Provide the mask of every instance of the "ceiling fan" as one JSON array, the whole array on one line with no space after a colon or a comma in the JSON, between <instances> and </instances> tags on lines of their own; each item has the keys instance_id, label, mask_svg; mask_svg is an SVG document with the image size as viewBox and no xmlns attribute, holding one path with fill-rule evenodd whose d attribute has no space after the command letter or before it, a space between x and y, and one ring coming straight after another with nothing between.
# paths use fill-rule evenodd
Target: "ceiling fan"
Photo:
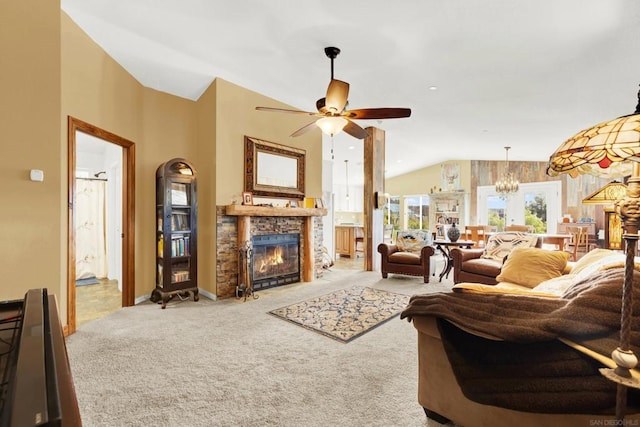
<instances>
[{"instance_id":1,"label":"ceiling fan","mask_svg":"<svg viewBox=\"0 0 640 427\"><path fill-rule=\"evenodd\" d=\"M332 136L343 130L350 135L359 139L363 139L368 135L367 131L352 120L403 118L411 116L410 108L371 108L347 110L349 87L349 83L334 78L334 60L341 51L336 47L325 47L325 55L331 59L331 79L325 97L320 99L316 102L317 112L308 112L299 110L265 107L258 106L255 110L307 115L319 118L317 120L302 127L290 135L293 137L297 137L315 128L315 126L319 127L327 134Z\"/></svg>"}]
</instances>

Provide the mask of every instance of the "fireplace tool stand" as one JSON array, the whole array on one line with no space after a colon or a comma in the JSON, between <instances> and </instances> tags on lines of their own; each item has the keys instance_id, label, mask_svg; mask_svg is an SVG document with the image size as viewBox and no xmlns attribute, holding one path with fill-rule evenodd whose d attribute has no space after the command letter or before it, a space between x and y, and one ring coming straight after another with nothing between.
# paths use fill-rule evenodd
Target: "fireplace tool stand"
<instances>
[{"instance_id":1,"label":"fireplace tool stand","mask_svg":"<svg viewBox=\"0 0 640 427\"><path fill-rule=\"evenodd\" d=\"M243 245L238 250L239 257L238 262L239 268L237 284L235 293L237 298L244 298L245 302L248 296L253 296L253 299L257 299L259 296L254 293L251 281L251 276L250 272L252 252L252 245L250 241L245 241Z\"/></svg>"}]
</instances>

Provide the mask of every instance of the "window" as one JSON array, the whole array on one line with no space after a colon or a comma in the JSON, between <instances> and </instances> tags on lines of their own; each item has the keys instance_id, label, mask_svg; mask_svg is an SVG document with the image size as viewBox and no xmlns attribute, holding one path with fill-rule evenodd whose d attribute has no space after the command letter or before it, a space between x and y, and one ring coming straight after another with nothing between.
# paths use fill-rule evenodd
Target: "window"
<instances>
[{"instance_id":1,"label":"window","mask_svg":"<svg viewBox=\"0 0 640 427\"><path fill-rule=\"evenodd\" d=\"M385 225L389 224L392 225L394 230L400 230L400 196L390 196L387 204L384 208L384 223Z\"/></svg>"},{"instance_id":2,"label":"window","mask_svg":"<svg viewBox=\"0 0 640 427\"><path fill-rule=\"evenodd\" d=\"M522 224L531 225L536 233L555 233L557 229L557 220L560 216L561 206L561 181L549 181L548 182L528 183L521 184L518 192L510 195L506 199L496 194L494 186L484 186L478 187L477 219L479 224L496 225L499 231L503 231L506 224Z\"/></svg>"},{"instance_id":3,"label":"window","mask_svg":"<svg viewBox=\"0 0 640 427\"><path fill-rule=\"evenodd\" d=\"M405 204L405 224L407 229L429 229L429 199L428 195L416 195L414 196L405 196L404 200Z\"/></svg>"}]
</instances>

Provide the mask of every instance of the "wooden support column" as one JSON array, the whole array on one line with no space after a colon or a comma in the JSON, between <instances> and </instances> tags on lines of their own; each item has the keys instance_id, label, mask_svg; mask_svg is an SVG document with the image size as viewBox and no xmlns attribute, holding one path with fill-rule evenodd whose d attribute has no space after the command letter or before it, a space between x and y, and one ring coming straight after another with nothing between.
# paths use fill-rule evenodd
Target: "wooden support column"
<instances>
[{"instance_id":1,"label":"wooden support column","mask_svg":"<svg viewBox=\"0 0 640 427\"><path fill-rule=\"evenodd\" d=\"M315 261L314 256L314 236L313 217L309 216L304 217L304 261L302 275L302 280L305 282L310 282L314 280L314 265Z\"/></svg>"},{"instance_id":2,"label":"wooden support column","mask_svg":"<svg viewBox=\"0 0 640 427\"><path fill-rule=\"evenodd\" d=\"M246 241L251 241L250 230L250 216L238 216L238 229L237 238L238 248L242 247Z\"/></svg>"},{"instance_id":3,"label":"wooden support column","mask_svg":"<svg viewBox=\"0 0 640 427\"><path fill-rule=\"evenodd\" d=\"M368 271L380 270L380 260L377 254L377 245L383 241L384 225L384 215L383 210L374 208L374 198L376 194L384 194L385 146L385 131L374 127L366 128L368 135L364 141L364 185L363 214L365 241L364 243L365 259L364 269Z\"/></svg>"}]
</instances>

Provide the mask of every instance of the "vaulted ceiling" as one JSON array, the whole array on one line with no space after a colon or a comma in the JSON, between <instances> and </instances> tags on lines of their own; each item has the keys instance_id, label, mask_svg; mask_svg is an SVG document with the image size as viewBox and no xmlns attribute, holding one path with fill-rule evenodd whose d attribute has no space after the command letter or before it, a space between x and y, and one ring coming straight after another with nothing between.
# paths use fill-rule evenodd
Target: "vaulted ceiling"
<instances>
[{"instance_id":1,"label":"vaulted ceiling","mask_svg":"<svg viewBox=\"0 0 640 427\"><path fill-rule=\"evenodd\" d=\"M505 146L510 146L509 159L545 161L566 138L593 124L634 112L640 80L640 3L636 0L545 0L529 1L497 0L369 0L365 1L241 0L61 0L63 10L110 55L145 86L195 101L217 76L306 111L314 111L316 100L324 96L330 77L330 64L323 47L338 46L342 51L335 61L335 77L350 83L349 108L410 107L413 115L407 119L360 121L361 126L375 126L386 130L387 178L452 159L504 160ZM362 161L362 142L341 133L334 140L337 164L348 158L352 165Z\"/></svg>"}]
</instances>

